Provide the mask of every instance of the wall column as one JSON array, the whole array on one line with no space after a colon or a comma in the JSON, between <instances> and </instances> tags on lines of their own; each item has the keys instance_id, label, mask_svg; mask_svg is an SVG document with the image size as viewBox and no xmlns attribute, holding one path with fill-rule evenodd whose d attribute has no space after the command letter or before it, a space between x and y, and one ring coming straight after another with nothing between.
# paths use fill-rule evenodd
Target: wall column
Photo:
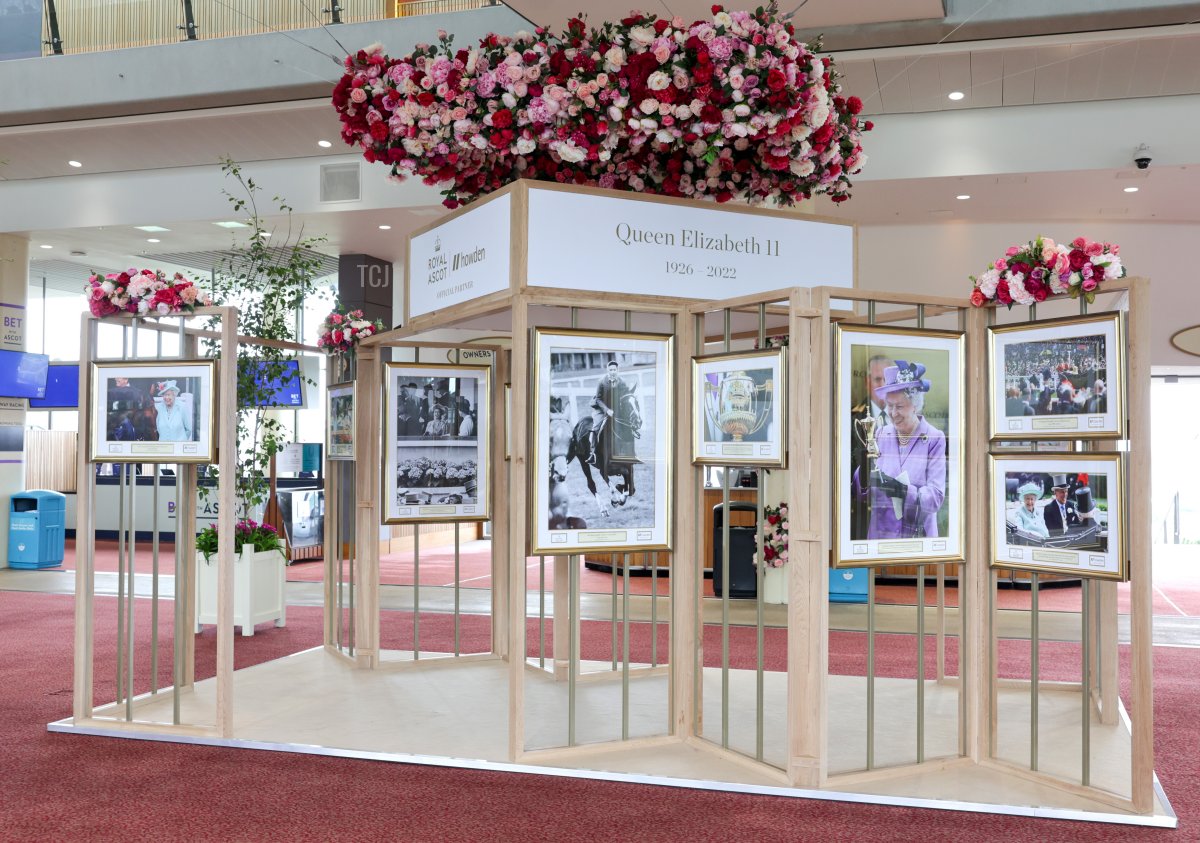
<instances>
[{"instance_id":1,"label":"wall column","mask_svg":"<svg viewBox=\"0 0 1200 843\"><path fill-rule=\"evenodd\" d=\"M341 302L348 310L361 309L368 320L381 319L386 328L390 328L400 321L400 314L393 315L393 264L365 254L347 254L339 256L338 285L338 294Z\"/></svg>"},{"instance_id":2,"label":"wall column","mask_svg":"<svg viewBox=\"0 0 1200 843\"><path fill-rule=\"evenodd\" d=\"M27 238L0 233L0 340L0 350L24 351L25 346L29 261L29 242ZM0 398L0 568L8 567L7 548L9 501L12 494L24 489L24 446L27 403L25 399Z\"/></svg>"}]
</instances>

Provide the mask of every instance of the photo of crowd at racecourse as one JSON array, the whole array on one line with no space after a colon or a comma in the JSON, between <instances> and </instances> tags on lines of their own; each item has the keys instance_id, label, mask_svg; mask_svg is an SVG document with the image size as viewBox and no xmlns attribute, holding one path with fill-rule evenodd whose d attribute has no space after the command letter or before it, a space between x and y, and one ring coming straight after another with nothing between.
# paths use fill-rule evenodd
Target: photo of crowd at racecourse
<instances>
[{"instance_id":1,"label":"photo of crowd at racecourse","mask_svg":"<svg viewBox=\"0 0 1200 843\"><path fill-rule=\"evenodd\" d=\"M1101 335L1072 338L1068 340L1034 341L1008 345L1004 351L1005 395L1005 416L1041 416L1063 414L1104 414L1107 410L1108 374L1105 361L1105 337Z\"/></svg>"}]
</instances>

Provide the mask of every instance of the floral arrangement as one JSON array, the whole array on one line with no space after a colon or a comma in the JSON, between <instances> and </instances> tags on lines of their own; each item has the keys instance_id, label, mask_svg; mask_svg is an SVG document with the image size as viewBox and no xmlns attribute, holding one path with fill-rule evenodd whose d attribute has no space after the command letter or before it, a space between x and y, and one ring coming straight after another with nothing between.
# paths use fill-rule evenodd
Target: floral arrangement
<instances>
[{"instance_id":1,"label":"floral arrangement","mask_svg":"<svg viewBox=\"0 0 1200 843\"><path fill-rule=\"evenodd\" d=\"M382 320L368 321L361 310L344 312L339 307L329 314L322 323L318 339L318 346L329 349L332 353L350 353L362 339L383 331L385 327Z\"/></svg>"},{"instance_id":2,"label":"floral arrangement","mask_svg":"<svg viewBox=\"0 0 1200 843\"><path fill-rule=\"evenodd\" d=\"M405 459L397 468L397 484L399 488L462 487L475 480L477 473L477 465L474 460L468 459L461 462L453 462L439 459L431 460L425 457Z\"/></svg>"},{"instance_id":3,"label":"floral arrangement","mask_svg":"<svg viewBox=\"0 0 1200 843\"><path fill-rule=\"evenodd\" d=\"M1056 244L1053 240L1039 236L1023 246L1012 246L979 277L969 276L974 285L970 302L978 308L990 301L997 301L1010 307L1014 304L1030 305L1053 296L1066 294L1073 298L1084 296L1089 303L1094 302L1095 292L1103 281L1126 276L1126 271L1120 260L1118 245L1079 237L1067 244Z\"/></svg>"},{"instance_id":4,"label":"floral arrangement","mask_svg":"<svg viewBox=\"0 0 1200 843\"><path fill-rule=\"evenodd\" d=\"M489 34L476 48L454 50L451 37L440 30L438 45L419 44L407 57L390 58L377 43L348 57L332 98L346 144L362 148L365 159L390 165L394 179L417 175L430 185L446 185L444 205L456 208L521 177L665 195L788 205L821 193L838 202L849 198L850 178L865 162L860 138L873 124L860 118L861 99L843 94L831 59L794 40L794 26L778 19L772 7L730 12L714 4L711 19L693 22L641 13L588 30L583 19L574 17L560 36L541 28L511 37Z\"/></svg>"},{"instance_id":5,"label":"floral arrangement","mask_svg":"<svg viewBox=\"0 0 1200 843\"><path fill-rule=\"evenodd\" d=\"M161 271L131 268L120 273L92 274L84 288L89 297L90 310L94 316L101 317L122 313L141 315L167 315L194 311L197 306L209 306L212 302L210 297L202 293L193 282L178 273L169 278Z\"/></svg>"},{"instance_id":6,"label":"floral arrangement","mask_svg":"<svg viewBox=\"0 0 1200 843\"><path fill-rule=\"evenodd\" d=\"M239 521L235 524L234 537L235 555L240 555L245 545L250 544L255 552L262 552L275 550L282 551L284 546L275 527L268 524L262 524L248 519ZM217 527L211 524L198 533L196 539L196 549L204 555L205 560L209 561L218 549Z\"/></svg>"},{"instance_id":7,"label":"floral arrangement","mask_svg":"<svg viewBox=\"0 0 1200 843\"><path fill-rule=\"evenodd\" d=\"M789 531L788 506L785 502L776 507L764 506L764 514L767 524L764 530L763 557L766 567L779 568L788 563L788 535Z\"/></svg>"}]
</instances>

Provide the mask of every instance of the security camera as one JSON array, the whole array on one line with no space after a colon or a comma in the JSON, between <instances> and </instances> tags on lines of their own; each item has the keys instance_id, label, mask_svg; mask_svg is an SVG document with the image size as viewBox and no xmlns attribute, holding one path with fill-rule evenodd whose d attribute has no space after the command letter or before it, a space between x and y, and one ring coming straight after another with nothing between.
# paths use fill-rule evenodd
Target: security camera
<instances>
[{"instance_id":1,"label":"security camera","mask_svg":"<svg viewBox=\"0 0 1200 843\"><path fill-rule=\"evenodd\" d=\"M1148 169L1152 161L1149 146L1145 144L1140 144L1134 151L1134 162L1138 169L1143 170Z\"/></svg>"}]
</instances>

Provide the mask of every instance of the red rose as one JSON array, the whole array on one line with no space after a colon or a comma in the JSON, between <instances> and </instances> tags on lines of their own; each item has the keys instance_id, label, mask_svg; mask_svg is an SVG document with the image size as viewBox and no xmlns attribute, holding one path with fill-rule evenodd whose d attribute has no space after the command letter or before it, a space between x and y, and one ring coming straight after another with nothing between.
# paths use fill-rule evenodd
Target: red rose
<instances>
[{"instance_id":1,"label":"red rose","mask_svg":"<svg viewBox=\"0 0 1200 843\"><path fill-rule=\"evenodd\" d=\"M987 300L986 297L979 288L975 288L972 292L970 298L971 304L976 307L983 307Z\"/></svg>"},{"instance_id":2,"label":"red rose","mask_svg":"<svg viewBox=\"0 0 1200 843\"><path fill-rule=\"evenodd\" d=\"M1027 285L1027 289L1034 297L1037 302L1045 301L1049 293L1048 286L1042 283L1037 283L1036 286Z\"/></svg>"},{"instance_id":3,"label":"red rose","mask_svg":"<svg viewBox=\"0 0 1200 843\"><path fill-rule=\"evenodd\" d=\"M427 107L434 103L435 98L432 92L424 91L417 95L417 99L420 106Z\"/></svg>"},{"instance_id":4,"label":"red rose","mask_svg":"<svg viewBox=\"0 0 1200 843\"><path fill-rule=\"evenodd\" d=\"M500 109L492 115L492 126L499 129L504 129L512 124L512 112L508 109Z\"/></svg>"},{"instance_id":5,"label":"red rose","mask_svg":"<svg viewBox=\"0 0 1200 843\"><path fill-rule=\"evenodd\" d=\"M849 113L856 115L862 111L863 105L862 100L856 96L851 96L847 99L846 106Z\"/></svg>"},{"instance_id":6,"label":"red rose","mask_svg":"<svg viewBox=\"0 0 1200 843\"><path fill-rule=\"evenodd\" d=\"M1011 305L1013 301L1012 297L1009 291L1009 285L1007 279L1000 281L997 287L996 294L996 299L1006 305Z\"/></svg>"},{"instance_id":7,"label":"red rose","mask_svg":"<svg viewBox=\"0 0 1200 843\"><path fill-rule=\"evenodd\" d=\"M776 68L769 69L767 80L767 87L772 91L777 92L783 89L786 84L786 78L784 74Z\"/></svg>"},{"instance_id":8,"label":"red rose","mask_svg":"<svg viewBox=\"0 0 1200 843\"><path fill-rule=\"evenodd\" d=\"M654 26L655 32L660 35L669 27L670 23L667 19L659 19L655 21Z\"/></svg>"},{"instance_id":9,"label":"red rose","mask_svg":"<svg viewBox=\"0 0 1200 843\"><path fill-rule=\"evenodd\" d=\"M700 117L703 123L721 123L721 110L715 106L707 103L702 109Z\"/></svg>"},{"instance_id":10,"label":"red rose","mask_svg":"<svg viewBox=\"0 0 1200 843\"><path fill-rule=\"evenodd\" d=\"M382 141L388 137L389 131L387 123L380 121L371 125L370 133L373 139L377 141Z\"/></svg>"},{"instance_id":11,"label":"red rose","mask_svg":"<svg viewBox=\"0 0 1200 843\"><path fill-rule=\"evenodd\" d=\"M873 130L874 126L873 121L867 120L863 126L863 131L869 131Z\"/></svg>"},{"instance_id":12,"label":"red rose","mask_svg":"<svg viewBox=\"0 0 1200 843\"><path fill-rule=\"evenodd\" d=\"M722 5L715 5L715 4L711 6L711 12L714 16L724 10Z\"/></svg>"},{"instance_id":13,"label":"red rose","mask_svg":"<svg viewBox=\"0 0 1200 843\"><path fill-rule=\"evenodd\" d=\"M1071 271L1078 271L1082 269L1084 265L1088 263L1089 259L1085 253L1079 249L1073 249L1069 254L1069 260Z\"/></svg>"}]
</instances>

